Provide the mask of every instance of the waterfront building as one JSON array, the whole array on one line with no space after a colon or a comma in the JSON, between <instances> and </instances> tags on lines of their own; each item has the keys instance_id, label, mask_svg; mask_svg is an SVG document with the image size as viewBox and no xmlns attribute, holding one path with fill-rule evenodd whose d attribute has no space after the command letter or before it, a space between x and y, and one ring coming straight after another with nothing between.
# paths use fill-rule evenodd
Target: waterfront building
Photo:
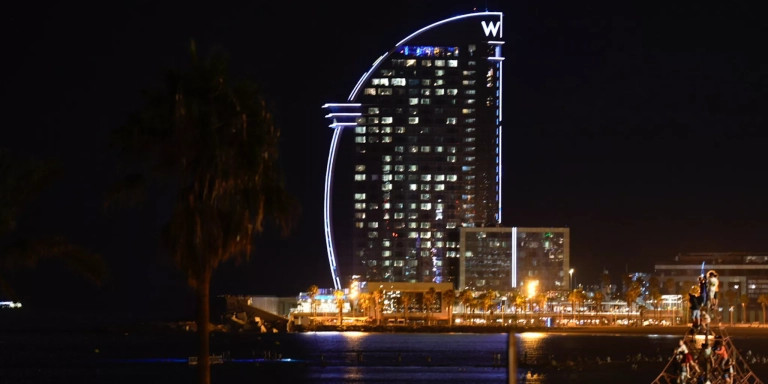
<instances>
[{"instance_id":1,"label":"waterfront building","mask_svg":"<svg viewBox=\"0 0 768 384\"><path fill-rule=\"evenodd\" d=\"M343 288L337 259L339 255L332 214L333 197L353 206L348 250L353 270L344 272L346 277L359 274L361 281L431 283L455 282L458 276L451 272L460 255L460 228L497 227L501 221L502 62L503 26L501 12L477 12L457 16L431 24L409 35L376 60L354 86L346 102L325 104L334 131L326 171L324 222L327 251L335 289ZM333 189L335 173L350 176L351 188L340 190ZM350 151L349 155L341 158L340 151ZM351 159L347 162L337 162L338 158Z\"/></svg>"},{"instance_id":2,"label":"waterfront building","mask_svg":"<svg viewBox=\"0 0 768 384\"><path fill-rule=\"evenodd\" d=\"M570 228L522 227L489 227L487 228L460 228L460 255L458 289L462 290L466 288L481 291L491 290L505 292L521 287L528 282L537 284L538 292L569 290L570 248Z\"/></svg>"},{"instance_id":3,"label":"waterfront building","mask_svg":"<svg viewBox=\"0 0 768 384\"><path fill-rule=\"evenodd\" d=\"M699 276L705 274L711 270L715 270L719 276L719 311L723 312L722 318L728 321L732 316L743 321L755 321L762 320L762 310L758 299L762 296L768 296L768 252L696 252L694 253L681 253L675 256L672 261L659 262L654 265L655 274L662 283L670 279L680 292L687 292L690 287L696 283Z\"/></svg>"}]
</instances>

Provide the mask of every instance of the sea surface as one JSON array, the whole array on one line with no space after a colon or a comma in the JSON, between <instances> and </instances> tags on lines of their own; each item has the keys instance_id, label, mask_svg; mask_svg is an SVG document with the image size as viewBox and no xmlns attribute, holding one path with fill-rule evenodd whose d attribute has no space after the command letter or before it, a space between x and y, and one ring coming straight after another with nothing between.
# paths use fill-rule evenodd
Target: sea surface
<instances>
[{"instance_id":1,"label":"sea surface","mask_svg":"<svg viewBox=\"0 0 768 384\"><path fill-rule=\"evenodd\" d=\"M573 383L620 382L624 384L649 384L659 375L681 336L677 334L640 335L636 334L581 334L550 332L496 333L398 333L319 332L315 333L243 334L213 334L212 353L221 356L225 362L212 366L212 383L366 383L511 383L510 374L514 374L518 383ZM145 383L196 383L196 369L188 361L196 352L195 333L127 331L0 330L0 383L108 383L112 384ZM750 366L762 380L768 376L768 332L761 336L730 337L743 355L748 351L757 358ZM517 366L510 373L509 354Z\"/></svg>"}]
</instances>

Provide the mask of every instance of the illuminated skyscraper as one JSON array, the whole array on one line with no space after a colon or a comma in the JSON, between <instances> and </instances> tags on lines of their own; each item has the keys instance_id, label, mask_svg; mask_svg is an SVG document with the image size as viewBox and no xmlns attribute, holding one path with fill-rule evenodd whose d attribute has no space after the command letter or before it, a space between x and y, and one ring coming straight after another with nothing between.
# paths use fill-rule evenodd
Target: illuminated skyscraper
<instances>
[{"instance_id":1,"label":"illuminated skyscraper","mask_svg":"<svg viewBox=\"0 0 768 384\"><path fill-rule=\"evenodd\" d=\"M334 234L331 196L342 194L343 201L353 205L351 246L353 269L343 273L358 275L366 281L413 282L449 282L458 278L449 265L458 266L461 227L499 226L501 220L502 48L503 14L498 12L477 12L453 17L427 26L411 34L378 59L353 88L347 102L325 104L334 133L327 165L325 199L326 243L335 288L341 288L337 259L338 250ZM334 175L337 171L354 179L349 190L334 189ZM337 163L337 152L349 150L351 162Z\"/></svg>"}]
</instances>

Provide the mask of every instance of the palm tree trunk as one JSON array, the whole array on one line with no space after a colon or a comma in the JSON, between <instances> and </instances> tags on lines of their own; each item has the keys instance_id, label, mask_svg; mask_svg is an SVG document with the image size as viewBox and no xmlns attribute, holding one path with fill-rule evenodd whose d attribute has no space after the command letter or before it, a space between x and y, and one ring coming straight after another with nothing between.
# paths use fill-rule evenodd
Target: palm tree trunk
<instances>
[{"instance_id":1,"label":"palm tree trunk","mask_svg":"<svg viewBox=\"0 0 768 384\"><path fill-rule=\"evenodd\" d=\"M210 369L210 296L209 296L211 273L204 273L197 285L197 299L198 303L197 314L197 330L199 341L198 370L199 384L211 384Z\"/></svg>"}]
</instances>

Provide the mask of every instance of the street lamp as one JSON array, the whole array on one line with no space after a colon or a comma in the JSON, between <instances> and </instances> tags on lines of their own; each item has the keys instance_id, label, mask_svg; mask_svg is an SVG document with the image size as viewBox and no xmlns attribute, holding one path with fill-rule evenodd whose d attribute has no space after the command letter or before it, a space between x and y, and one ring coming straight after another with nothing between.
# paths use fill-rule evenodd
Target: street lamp
<instances>
[{"instance_id":1,"label":"street lamp","mask_svg":"<svg viewBox=\"0 0 768 384\"><path fill-rule=\"evenodd\" d=\"M570 268L569 273L569 288L572 292L573 288L573 280L572 275L573 277L574 269L572 268Z\"/></svg>"}]
</instances>

